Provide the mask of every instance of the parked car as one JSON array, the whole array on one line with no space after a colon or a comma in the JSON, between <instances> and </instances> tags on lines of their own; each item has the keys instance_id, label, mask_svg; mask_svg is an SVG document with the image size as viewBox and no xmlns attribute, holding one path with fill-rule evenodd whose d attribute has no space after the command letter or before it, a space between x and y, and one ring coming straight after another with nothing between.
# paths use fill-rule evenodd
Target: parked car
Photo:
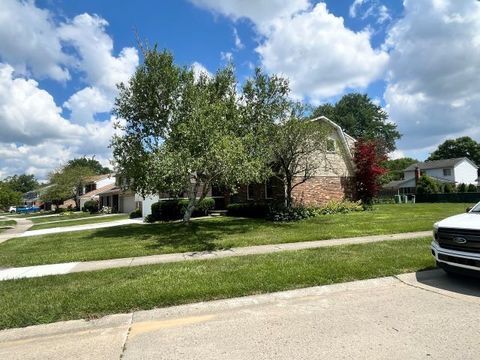
<instances>
[{"instance_id":1,"label":"parked car","mask_svg":"<svg viewBox=\"0 0 480 360\"><path fill-rule=\"evenodd\" d=\"M41 210L39 207L31 206L26 206L24 207L16 207L15 212L18 214L34 213L37 212Z\"/></svg>"},{"instance_id":2,"label":"parked car","mask_svg":"<svg viewBox=\"0 0 480 360\"><path fill-rule=\"evenodd\" d=\"M434 224L434 238L431 244L431 248L432 254L435 258L438 266L442 268L448 273L467 273L480 276L480 201L472 208L467 209L466 213L449 217Z\"/></svg>"},{"instance_id":3,"label":"parked car","mask_svg":"<svg viewBox=\"0 0 480 360\"><path fill-rule=\"evenodd\" d=\"M16 212L16 207L14 206L10 206L9 210L8 211L8 212L13 214L14 213Z\"/></svg>"}]
</instances>

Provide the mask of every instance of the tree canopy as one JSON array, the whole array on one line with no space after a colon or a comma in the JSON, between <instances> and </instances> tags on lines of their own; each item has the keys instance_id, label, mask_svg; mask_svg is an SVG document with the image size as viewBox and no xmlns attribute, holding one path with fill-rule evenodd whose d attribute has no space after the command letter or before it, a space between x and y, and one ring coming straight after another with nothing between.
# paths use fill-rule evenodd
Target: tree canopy
<instances>
[{"instance_id":1,"label":"tree canopy","mask_svg":"<svg viewBox=\"0 0 480 360\"><path fill-rule=\"evenodd\" d=\"M34 175L20 174L22 175L15 175L8 177L4 180L4 183L8 184L13 191L21 193L25 193L33 190L37 188L39 184Z\"/></svg>"},{"instance_id":2,"label":"tree canopy","mask_svg":"<svg viewBox=\"0 0 480 360\"><path fill-rule=\"evenodd\" d=\"M292 193L293 189L310 179L315 175L317 170L325 163L320 160L320 154L327 154L327 148L328 130L325 124L302 119L299 114L293 113L287 120L276 125L275 130L275 134L272 140L274 169L274 173L283 183L285 195L285 207L292 207Z\"/></svg>"},{"instance_id":3,"label":"tree canopy","mask_svg":"<svg viewBox=\"0 0 480 360\"><path fill-rule=\"evenodd\" d=\"M193 69L176 65L172 54L167 51L158 51L156 47L144 50L144 62L138 68L128 83L119 85L119 94L116 100L114 113L125 121L116 125L122 132L111 140L117 172L129 179L132 189L144 195L165 192L172 194L185 192L190 200L184 215L184 221L188 222L195 206L205 197L211 185L217 185L231 189L242 183L262 181L269 173L268 162L271 158L269 147L274 121L285 115L285 110L288 105L288 81L275 76L267 76L257 69L253 77L244 84L241 93L237 92L239 85L235 77L233 67L229 65L220 69L212 76L203 73L196 77Z\"/></svg>"},{"instance_id":4,"label":"tree canopy","mask_svg":"<svg viewBox=\"0 0 480 360\"><path fill-rule=\"evenodd\" d=\"M387 160L382 163L382 167L384 167L387 171L381 178L381 183L383 184L387 183L391 181L399 180L403 179L403 175L404 175L403 171L409 166L413 164L418 163L418 160L408 157L396 159L391 160Z\"/></svg>"},{"instance_id":5,"label":"tree canopy","mask_svg":"<svg viewBox=\"0 0 480 360\"><path fill-rule=\"evenodd\" d=\"M41 196L43 201L49 201L58 204L70 198L75 198L79 190L84 184L86 177L91 176L95 174L92 168L78 165L74 166L68 164L49 174L49 180L50 186L46 187Z\"/></svg>"},{"instance_id":6,"label":"tree canopy","mask_svg":"<svg viewBox=\"0 0 480 360\"><path fill-rule=\"evenodd\" d=\"M94 156L91 158L83 157L79 158L75 158L73 159L68 161L65 167L65 169L79 167L90 168L94 174L98 175L107 174L111 173L112 170L107 167L105 167L97 160L96 160Z\"/></svg>"},{"instance_id":7,"label":"tree canopy","mask_svg":"<svg viewBox=\"0 0 480 360\"><path fill-rule=\"evenodd\" d=\"M313 113L313 117L325 116L335 122L343 128L346 133L358 139L373 140L377 142L377 151L386 154L396 149L396 142L401 136L397 129L396 125L388 121L388 115L380 106L376 104L365 94L352 93L343 96L336 104L332 104L328 103L317 107Z\"/></svg>"},{"instance_id":8,"label":"tree canopy","mask_svg":"<svg viewBox=\"0 0 480 360\"><path fill-rule=\"evenodd\" d=\"M428 160L439 160L444 159L466 157L468 158L477 165L480 165L480 144L471 138L467 136L454 139L447 140L443 143L439 145L437 149L429 156Z\"/></svg>"},{"instance_id":9,"label":"tree canopy","mask_svg":"<svg viewBox=\"0 0 480 360\"><path fill-rule=\"evenodd\" d=\"M8 183L4 182L0 182L0 209L3 210L8 210L9 207L12 206L20 205L22 202L22 193L14 190Z\"/></svg>"}]
</instances>

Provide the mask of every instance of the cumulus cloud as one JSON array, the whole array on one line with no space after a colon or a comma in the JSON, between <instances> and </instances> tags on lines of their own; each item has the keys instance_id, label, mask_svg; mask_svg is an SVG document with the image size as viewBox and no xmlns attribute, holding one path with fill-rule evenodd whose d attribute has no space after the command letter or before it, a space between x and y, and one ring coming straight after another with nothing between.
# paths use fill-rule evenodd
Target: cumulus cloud
<instances>
[{"instance_id":1,"label":"cumulus cloud","mask_svg":"<svg viewBox=\"0 0 480 360\"><path fill-rule=\"evenodd\" d=\"M289 17L293 14L308 9L310 5L309 0L271 0L267 1L249 0L189 0L194 4L200 7L208 9L214 12L219 13L236 20L243 18L250 19L255 25L263 28L269 26L271 22L283 17Z\"/></svg>"},{"instance_id":2,"label":"cumulus cloud","mask_svg":"<svg viewBox=\"0 0 480 360\"><path fill-rule=\"evenodd\" d=\"M136 49L127 47L116 56L113 51L113 41L106 31L107 21L95 15L83 14L61 23L55 23L49 11L36 8L34 1L16 1L6 0L0 7L0 59L4 60L0 65L0 157L0 178L16 173L32 173L42 179L46 179L47 173L73 157L94 155L102 164L108 165L111 152L108 146L115 131L113 117L106 121L95 121L95 116L100 113L108 113L111 109L117 92L115 84L127 81L136 69L139 59ZM71 74L79 74L86 86L71 96L62 106L71 111L68 119L63 113L62 108L56 104L54 98L31 77L48 77L62 82L69 79ZM69 55L65 53L62 45L69 45Z\"/></svg>"},{"instance_id":3,"label":"cumulus cloud","mask_svg":"<svg viewBox=\"0 0 480 360\"><path fill-rule=\"evenodd\" d=\"M268 72L281 74L289 78L295 97L308 97L311 101L316 103L333 96L341 94L348 89L362 89L383 76L388 59L388 53L380 49L372 49L369 30L355 32L346 27L342 18L336 16L329 12L325 3L320 2L314 6L308 1L290 1L286 0L266 1L251 1L231 0L219 2L211 0L191 0L197 5L227 16L233 19L248 18L254 23L261 39L256 50L263 66Z\"/></svg>"},{"instance_id":4,"label":"cumulus cloud","mask_svg":"<svg viewBox=\"0 0 480 360\"><path fill-rule=\"evenodd\" d=\"M349 13L350 17L355 18L361 14L360 19L364 20L370 17L375 17L378 24L382 24L387 21L392 19L388 9L385 5L381 4L378 0L354 0L354 1L349 8Z\"/></svg>"},{"instance_id":5,"label":"cumulus cloud","mask_svg":"<svg viewBox=\"0 0 480 360\"><path fill-rule=\"evenodd\" d=\"M463 2L442 0L418 1L404 1L405 16L390 29L385 46L390 52L388 82L384 97L391 119L397 123L401 132L407 135L402 138L400 145L404 150L417 151L431 151L435 145L448 138L463 135L469 135L480 139L480 73L477 68L480 61L480 3L476 1Z\"/></svg>"},{"instance_id":6,"label":"cumulus cloud","mask_svg":"<svg viewBox=\"0 0 480 360\"><path fill-rule=\"evenodd\" d=\"M191 66L193 70L195 78L195 79L199 79L202 74L205 75L209 77L213 76L212 75L205 66L198 62L194 62Z\"/></svg>"},{"instance_id":7,"label":"cumulus cloud","mask_svg":"<svg viewBox=\"0 0 480 360\"><path fill-rule=\"evenodd\" d=\"M72 59L62 51L61 42L49 12L36 7L34 1L1 0L0 9L0 60L13 66L18 74L31 75L38 77L48 77L55 80L64 81L70 79L70 74L66 66Z\"/></svg>"},{"instance_id":8,"label":"cumulus cloud","mask_svg":"<svg viewBox=\"0 0 480 360\"><path fill-rule=\"evenodd\" d=\"M273 29L267 33L264 41L257 49L264 67L271 72L284 74L290 79L292 88L295 94L302 97L307 96L314 100L318 100L340 94L349 89L365 88L373 81L382 77L388 60L388 55L385 51L373 49L370 42L370 32L367 30L355 32L345 27L343 19L330 13L324 3L319 3L310 11L297 14L290 18L277 20Z\"/></svg>"},{"instance_id":9,"label":"cumulus cloud","mask_svg":"<svg viewBox=\"0 0 480 360\"><path fill-rule=\"evenodd\" d=\"M35 144L57 138L61 138L67 140L83 129L73 125L61 116L61 109L56 105L52 96L46 91L39 88L36 81L23 78L14 78L13 75L14 70L12 66L5 64L0 64L0 127L2 130L0 133L0 142L10 142L31 144Z\"/></svg>"}]
</instances>

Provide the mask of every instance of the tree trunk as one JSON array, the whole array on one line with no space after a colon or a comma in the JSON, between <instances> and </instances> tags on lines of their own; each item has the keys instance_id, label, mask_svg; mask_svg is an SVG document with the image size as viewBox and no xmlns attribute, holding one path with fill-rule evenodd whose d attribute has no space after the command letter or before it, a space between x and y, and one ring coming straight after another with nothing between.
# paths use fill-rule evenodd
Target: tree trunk
<instances>
[{"instance_id":1,"label":"tree trunk","mask_svg":"<svg viewBox=\"0 0 480 360\"><path fill-rule=\"evenodd\" d=\"M197 181L194 182L196 183L191 184L191 186L188 193L188 199L189 201L183 217L183 222L187 224L189 223L194 210L196 205L196 201L198 186Z\"/></svg>"},{"instance_id":2,"label":"tree trunk","mask_svg":"<svg viewBox=\"0 0 480 360\"><path fill-rule=\"evenodd\" d=\"M288 176L286 176L285 183L285 205L288 209L289 208L292 206L292 179Z\"/></svg>"}]
</instances>

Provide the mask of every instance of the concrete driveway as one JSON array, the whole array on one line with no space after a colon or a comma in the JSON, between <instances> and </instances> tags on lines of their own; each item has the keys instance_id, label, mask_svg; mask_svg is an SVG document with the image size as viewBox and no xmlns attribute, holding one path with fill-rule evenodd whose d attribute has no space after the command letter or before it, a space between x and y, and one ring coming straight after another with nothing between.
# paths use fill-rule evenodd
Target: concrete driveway
<instances>
[{"instance_id":1,"label":"concrete driveway","mask_svg":"<svg viewBox=\"0 0 480 360\"><path fill-rule=\"evenodd\" d=\"M480 355L480 283L475 280L448 277L440 270L426 272L263 295L110 316L94 321L72 321L0 332L0 359L125 359L388 359L478 359Z\"/></svg>"}]
</instances>

